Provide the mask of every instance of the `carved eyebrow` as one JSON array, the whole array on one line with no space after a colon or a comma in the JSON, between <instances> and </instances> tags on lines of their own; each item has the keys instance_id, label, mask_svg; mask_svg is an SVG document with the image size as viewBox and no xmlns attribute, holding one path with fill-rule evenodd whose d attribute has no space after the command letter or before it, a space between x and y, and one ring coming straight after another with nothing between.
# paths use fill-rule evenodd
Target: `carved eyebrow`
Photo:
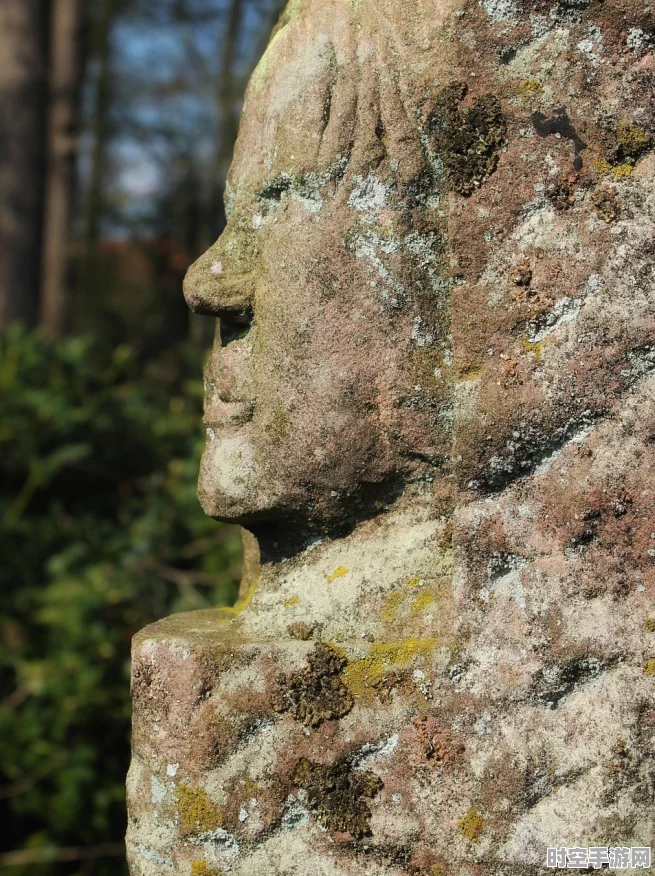
<instances>
[{"instance_id":1,"label":"carved eyebrow","mask_svg":"<svg viewBox=\"0 0 655 876\"><path fill-rule=\"evenodd\" d=\"M346 152L324 171L314 172L296 175L288 172L283 172L268 182L258 191L256 196L261 208L262 215L267 215L280 207L283 197L285 193L302 204L311 212L319 212L323 205L323 199L322 190L330 183L337 185L343 180L350 161L350 154Z\"/></svg>"},{"instance_id":2,"label":"carved eyebrow","mask_svg":"<svg viewBox=\"0 0 655 876\"><path fill-rule=\"evenodd\" d=\"M280 208L284 194L303 204L310 212L319 212L323 205L323 199L320 192L324 182L320 176L316 174L297 176L287 173L282 173L263 187L257 194L257 198L260 205L262 215L266 216Z\"/></svg>"}]
</instances>

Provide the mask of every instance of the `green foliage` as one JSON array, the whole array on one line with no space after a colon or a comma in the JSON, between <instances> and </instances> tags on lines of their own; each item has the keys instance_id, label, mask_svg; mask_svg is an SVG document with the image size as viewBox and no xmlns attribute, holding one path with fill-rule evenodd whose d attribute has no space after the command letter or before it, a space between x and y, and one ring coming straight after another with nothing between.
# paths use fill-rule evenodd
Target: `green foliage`
<instances>
[{"instance_id":1,"label":"green foliage","mask_svg":"<svg viewBox=\"0 0 655 876\"><path fill-rule=\"evenodd\" d=\"M205 518L196 499L197 466L203 441L201 426L202 384L147 373L125 346L107 354L88 339L76 338L55 342L15 329L0 337L0 724L0 850L48 846L88 846L122 839L125 827L124 779L128 764L130 637L142 626L171 612L234 602L240 559L240 544L234 530ZM14 874L118 874L126 872L120 859L107 859L85 869L80 864L54 864L12 868ZM199 355L183 349L169 371L200 374Z\"/></svg>"}]
</instances>

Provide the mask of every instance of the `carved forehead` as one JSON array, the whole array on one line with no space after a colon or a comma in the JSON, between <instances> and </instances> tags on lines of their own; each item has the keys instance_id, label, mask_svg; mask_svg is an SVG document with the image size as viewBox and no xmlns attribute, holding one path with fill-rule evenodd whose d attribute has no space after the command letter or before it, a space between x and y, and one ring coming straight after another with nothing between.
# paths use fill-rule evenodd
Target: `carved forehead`
<instances>
[{"instance_id":1,"label":"carved forehead","mask_svg":"<svg viewBox=\"0 0 655 876\"><path fill-rule=\"evenodd\" d=\"M405 22L401 30L384 15L389 0L375 0L375 15L364 14L369 0L292 0L281 20L248 88L230 181L233 188L262 185L282 173L303 174L327 169L348 154L351 171L360 172L367 163L369 151L383 129L388 153L404 154L406 163L410 152L421 153L416 115L435 77L448 71L444 42L438 38L448 12L445 3L430 2L428 15L423 0L409 0Z\"/></svg>"}]
</instances>

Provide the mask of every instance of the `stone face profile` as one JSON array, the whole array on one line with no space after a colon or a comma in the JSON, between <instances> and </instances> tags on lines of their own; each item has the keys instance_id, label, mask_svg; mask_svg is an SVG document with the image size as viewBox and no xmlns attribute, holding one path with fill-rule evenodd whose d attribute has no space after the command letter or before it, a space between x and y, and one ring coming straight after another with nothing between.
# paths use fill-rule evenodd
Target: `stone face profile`
<instances>
[{"instance_id":1,"label":"stone face profile","mask_svg":"<svg viewBox=\"0 0 655 876\"><path fill-rule=\"evenodd\" d=\"M191 309L220 320L205 376L207 440L198 493L208 515L246 526L246 561L240 600L234 609L190 613L158 622L135 637L133 657L134 734L128 790L128 855L132 876L231 874L358 876L520 876L547 871L547 847L649 847L655 835L655 12L645 1L579 0L291 0L248 87L229 185L227 230L186 276L185 294Z\"/></svg>"}]
</instances>

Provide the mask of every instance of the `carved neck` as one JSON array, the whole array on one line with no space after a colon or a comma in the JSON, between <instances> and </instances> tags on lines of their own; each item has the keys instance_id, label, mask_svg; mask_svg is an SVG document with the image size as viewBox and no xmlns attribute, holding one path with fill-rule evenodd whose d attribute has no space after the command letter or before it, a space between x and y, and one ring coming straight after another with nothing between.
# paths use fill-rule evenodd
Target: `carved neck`
<instances>
[{"instance_id":1,"label":"carved neck","mask_svg":"<svg viewBox=\"0 0 655 876\"><path fill-rule=\"evenodd\" d=\"M291 558L275 560L275 540L262 545L263 560L259 580L251 590L249 605L239 618L242 632L253 638L319 638L333 641L350 640L392 641L407 635L407 615L412 617L412 635L434 636L433 609L439 601L452 602L452 555L447 519L435 516L433 497L414 495L402 497L390 510L360 524L343 538L317 540Z\"/></svg>"}]
</instances>

